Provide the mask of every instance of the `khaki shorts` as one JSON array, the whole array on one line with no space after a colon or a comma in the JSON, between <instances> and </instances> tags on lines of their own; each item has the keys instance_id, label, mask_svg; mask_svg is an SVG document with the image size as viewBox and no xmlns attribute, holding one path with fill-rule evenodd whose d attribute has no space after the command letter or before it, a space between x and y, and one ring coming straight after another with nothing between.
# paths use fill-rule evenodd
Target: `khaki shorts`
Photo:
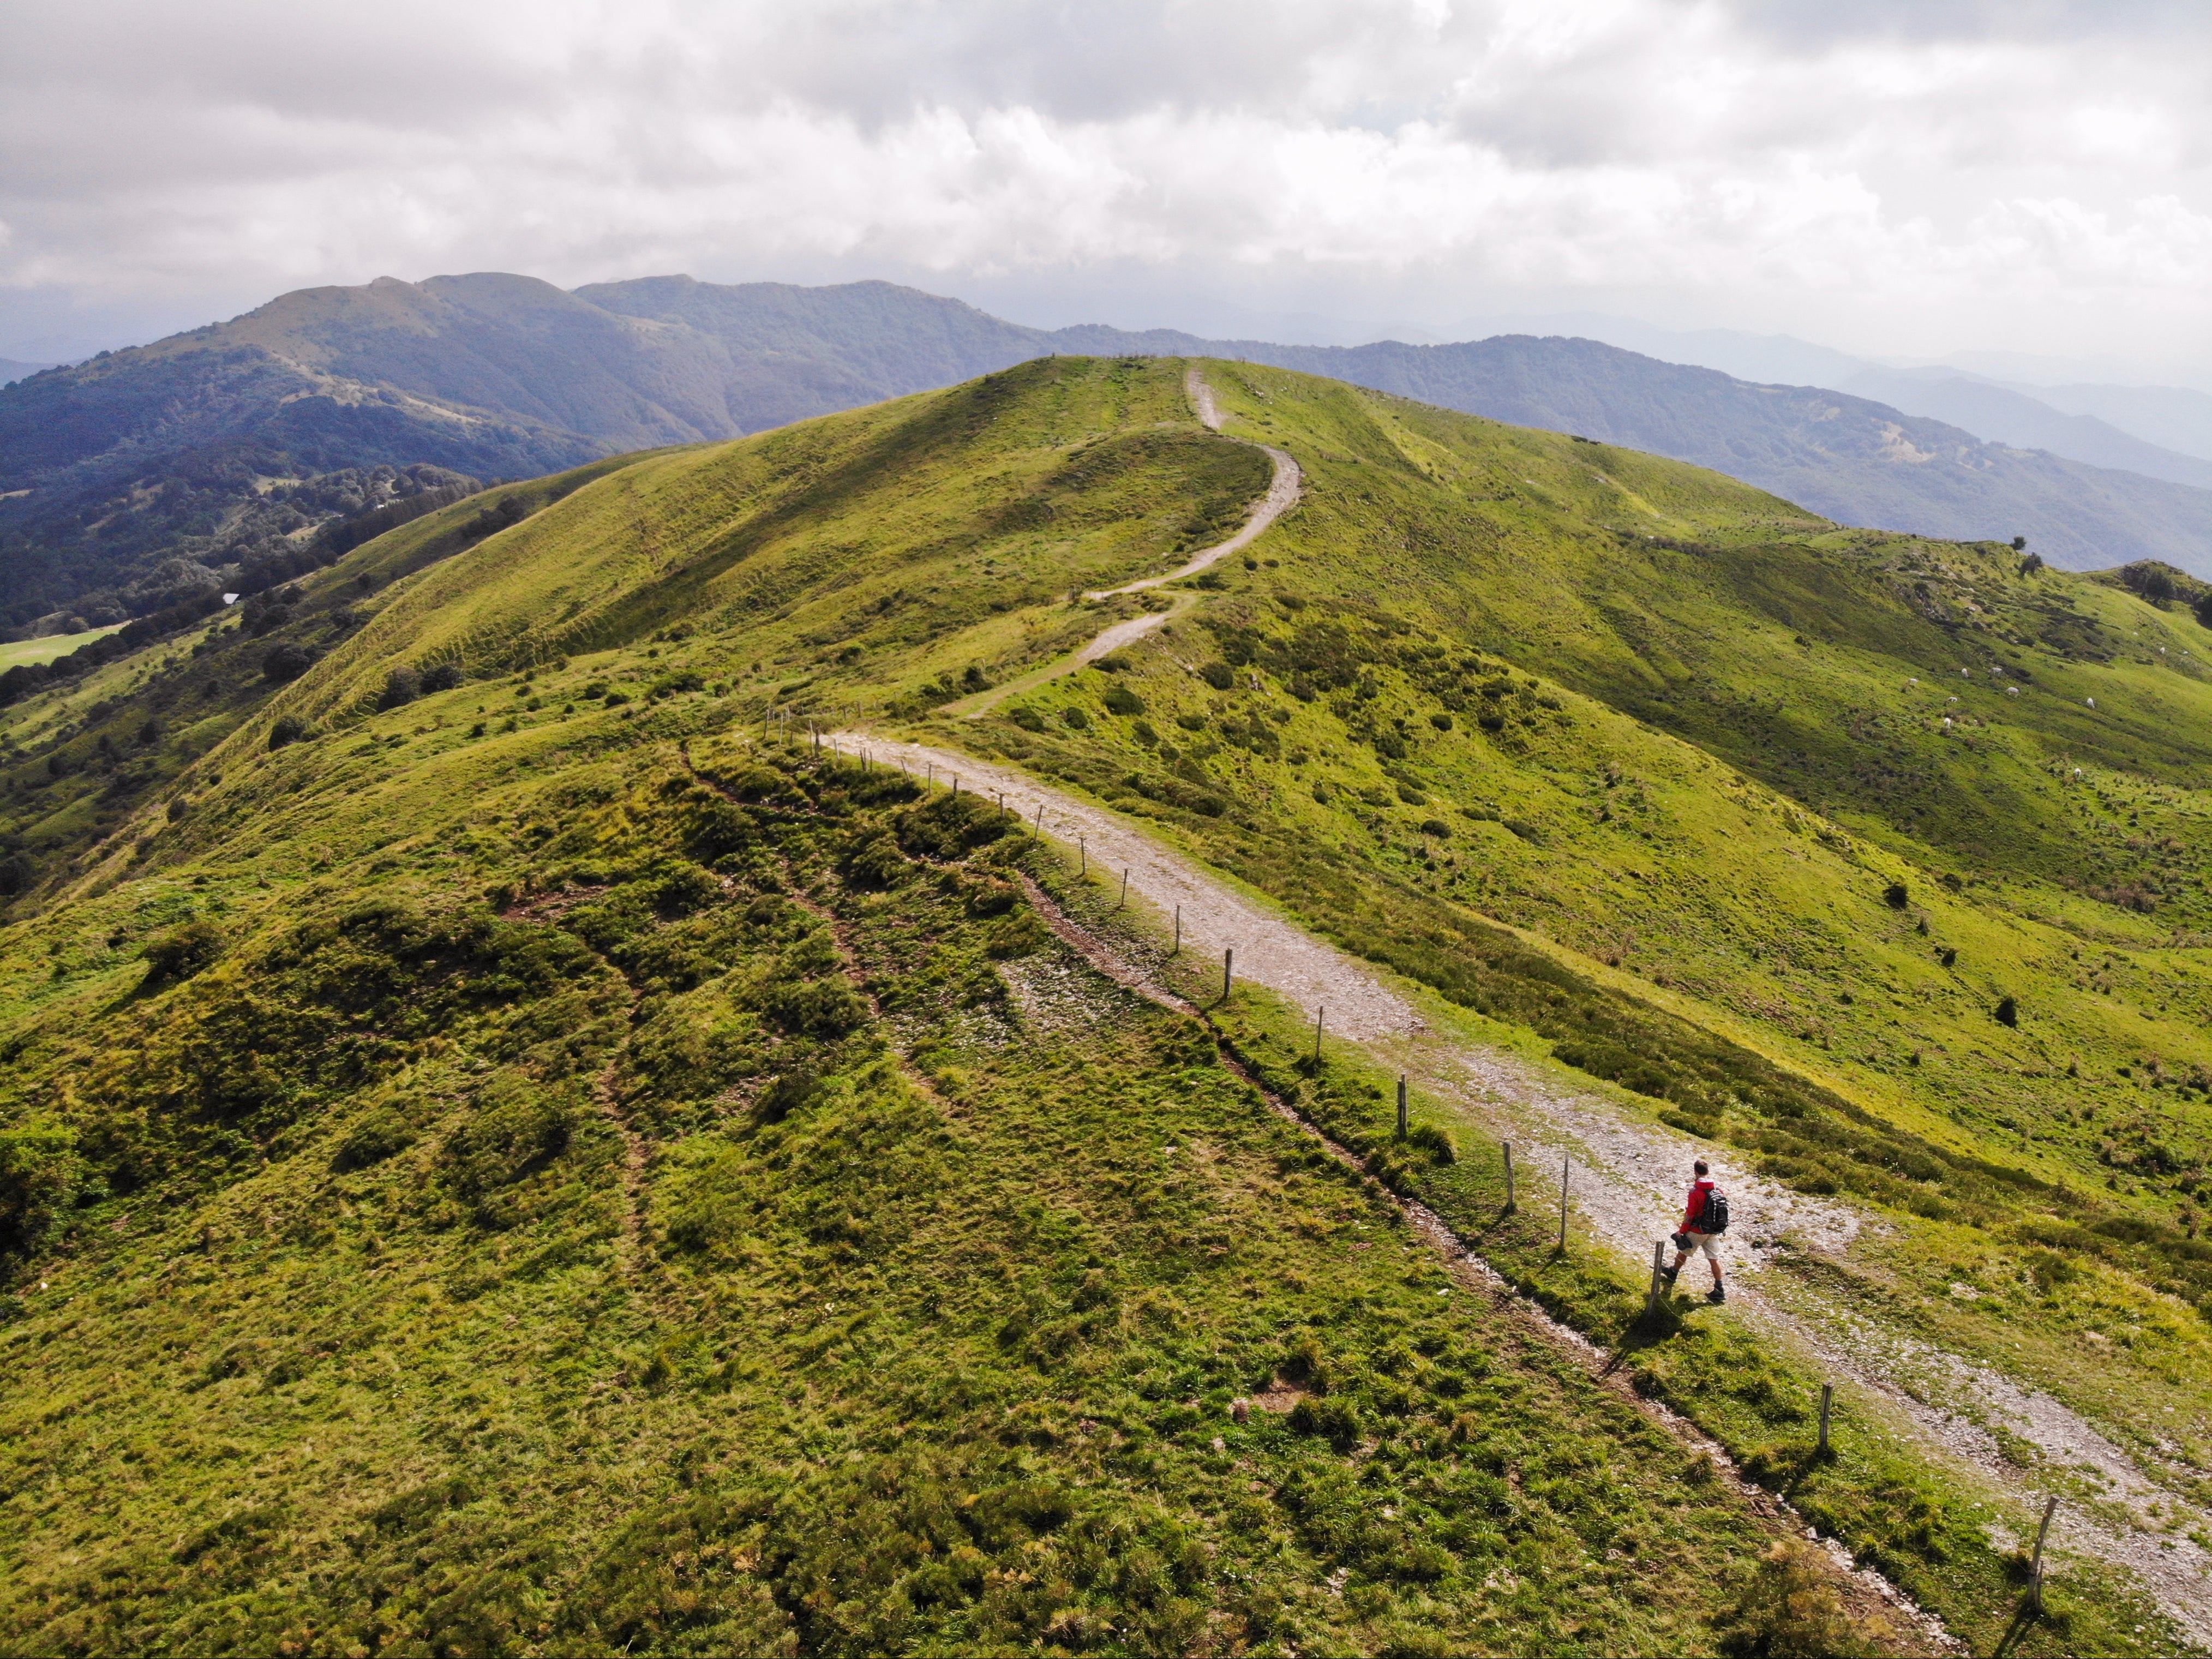
<instances>
[{"instance_id":1,"label":"khaki shorts","mask_svg":"<svg viewBox=\"0 0 2212 1659\"><path fill-rule=\"evenodd\" d=\"M1686 1231L1680 1236L1685 1242L1683 1247L1686 1254L1700 1250L1708 1259L1717 1260L1717 1244L1719 1235L1705 1234Z\"/></svg>"}]
</instances>

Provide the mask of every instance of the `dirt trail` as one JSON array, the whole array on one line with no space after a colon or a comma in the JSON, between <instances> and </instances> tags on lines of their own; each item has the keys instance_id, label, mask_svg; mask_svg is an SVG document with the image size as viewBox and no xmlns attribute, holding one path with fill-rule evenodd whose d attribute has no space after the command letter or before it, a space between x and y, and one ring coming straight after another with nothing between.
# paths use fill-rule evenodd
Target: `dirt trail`
<instances>
[{"instance_id":1,"label":"dirt trail","mask_svg":"<svg viewBox=\"0 0 2212 1659\"><path fill-rule=\"evenodd\" d=\"M1325 1008L1326 1030L1411 1073L1417 1088L1515 1127L1516 1162L1555 1184L1562 1155L1575 1159L1574 1208L1604 1241L1640 1265L1674 1223L1689 1160L1705 1147L1661 1127L1626 1122L1600 1097L1573 1094L1513 1054L1443 1039L1370 966L1312 937L1264 902L1163 845L1122 817L1064 794L1016 771L947 750L846 732L823 739L835 750L992 797L1115 879L1127 871L1130 892L1181 921L1183 951L1218 963L1224 949L1234 949L1236 977L1274 990L1310 1016ZM1779 1248L1836 1254L1885 1224L1841 1203L1812 1199L1723 1165L1735 1212L1729 1260L1731 1307L1817 1354L1836 1376L1888 1406L1936 1447L1972 1463L1987 1481L2038 1509L2045 1489L2002 1455L2001 1432L2033 1443L2054 1467L2093 1467L2133 1527L2063 1498L2052 1536L2057 1545L2133 1571L2195 1642L2212 1648L2212 1556L2186 1537L2189 1529L2212 1528L2212 1519L2147 1475L2120 1447L2057 1400L1904 1334L1867 1325L1863 1316L1818 1302L1799 1278L1778 1284L1789 1303L1765 1292L1765 1273ZM2148 1512L2154 1502L2180 1522L2160 1524Z\"/></svg>"},{"instance_id":2,"label":"dirt trail","mask_svg":"<svg viewBox=\"0 0 2212 1659\"><path fill-rule=\"evenodd\" d=\"M646 1237L647 1176L651 1158L651 1144L633 1128L620 1104L617 1086L619 1060L611 1061L595 1081L593 1095L597 1108L621 1137L624 1149L619 1174L623 1196L622 1224L616 1248L617 1270L624 1279L635 1281L641 1278L642 1264L652 1259Z\"/></svg>"},{"instance_id":3,"label":"dirt trail","mask_svg":"<svg viewBox=\"0 0 2212 1659\"><path fill-rule=\"evenodd\" d=\"M944 706L945 714L974 719L1005 700L1079 669L1112 652L1135 642L1190 609L1199 596L1188 592L1175 595L1168 608L1116 622L1104 629L1075 653L1025 673L1001 685ZM1155 589L1196 574L1249 545L1297 501L1303 484L1302 471L1290 453L1270 446L1253 443L1270 457L1273 468L1270 486L1237 533L1224 542L1196 553L1187 563L1169 574L1084 594L1089 599L1104 599ZM1194 367L1186 372L1185 389L1201 422L1218 432L1224 422L1212 390Z\"/></svg>"},{"instance_id":4,"label":"dirt trail","mask_svg":"<svg viewBox=\"0 0 2212 1659\"><path fill-rule=\"evenodd\" d=\"M1169 574L1085 595L1093 599L1146 591L1194 574L1224 557L1244 550L1296 502L1302 487L1302 472L1294 459L1286 452L1266 444L1254 444L1271 458L1274 470L1269 489L1237 533L1225 542L1196 554L1187 564ZM1203 424L1218 432L1225 423L1212 390L1195 367L1187 371L1185 388Z\"/></svg>"}]
</instances>

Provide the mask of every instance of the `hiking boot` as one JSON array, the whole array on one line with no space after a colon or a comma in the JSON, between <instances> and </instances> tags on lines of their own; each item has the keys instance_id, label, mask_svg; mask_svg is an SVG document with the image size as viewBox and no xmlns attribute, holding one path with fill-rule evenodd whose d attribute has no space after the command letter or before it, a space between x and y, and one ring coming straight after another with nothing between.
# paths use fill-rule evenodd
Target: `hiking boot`
<instances>
[{"instance_id":1,"label":"hiking boot","mask_svg":"<svg viewBox=\"0 0 2212 1659\"><path fill-rule=\"evenodd\" d=\"M1660 1271L1662 1280L1670 1288L1675 1284L1680 1270L1679 1267L1668 1266L1662 1266Z\"/></svg>"},{"instance_id":2,"label":"hiking boot","mask_svg":"<svg viewBox=\"0 0 2212 1659\"><path fill-rule=\"evenodd\" d=\"M1706 1300L1714 1304L1724 1304L1726 1298L1724 1285L1717 1282L1708 1294Z\"/></svg>"}]
</instances>

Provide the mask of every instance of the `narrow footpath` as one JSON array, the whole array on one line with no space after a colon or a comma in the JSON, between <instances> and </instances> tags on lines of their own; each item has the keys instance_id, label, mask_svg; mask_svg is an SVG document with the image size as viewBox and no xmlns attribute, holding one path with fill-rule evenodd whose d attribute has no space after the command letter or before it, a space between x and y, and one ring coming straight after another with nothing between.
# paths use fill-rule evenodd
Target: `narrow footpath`
<instances>
[{"instance_id":1,"label":"narrow footpath","mask_svg":"<svg viewBox=\"0 0 2212 1659\"><path fill-rule=\"evenodd\" d=\"M1113 652L1128 647L1194 608L1201 595L1188 589L1171 595L1164 608L1114 622L1076 651L990 689L944 706L943 713L972 719L1012 697L1074 672ZM1249 545L1297 502L1303 487L1303 472L1289 453L1266 444L1250 443L1270 458L1273 470L1270 486L1234 537L1199 552L1176 570L1113 588L1086 592L1084 599L1101 601L1152 591L1197 574ZM1185 389L1202 424L1218 432L1224 422L1212 390L1194 366L1186 372Z\"/></svg>"}]
</instances>

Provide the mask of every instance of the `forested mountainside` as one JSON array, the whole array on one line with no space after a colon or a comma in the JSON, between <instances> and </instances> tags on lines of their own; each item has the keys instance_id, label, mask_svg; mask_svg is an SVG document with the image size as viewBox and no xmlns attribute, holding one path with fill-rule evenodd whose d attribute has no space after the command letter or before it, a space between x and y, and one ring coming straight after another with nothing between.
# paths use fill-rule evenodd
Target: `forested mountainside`
<instances>
[{"instance_id":1,"label":"forested mountainside","mask_svg":"<svg viewBox=\"0 0 2212 1659\"><path fill-rule=\"evenodd\" d=\"M954 382L1050 353L1214 355L1289 366L1521 424L1578 434L1714 467L1848 523L1964 538L2024 537L2052 562L2082 569L2153 558L2212 575L2212 491L1983 441L1961 429L1820 388L1759 386L1585 340L1511 337L1438 347L1308 348L1089 326L1047 331L1007 323L959 302L878 282L816 289L772 283L714 285L678 276L592 285L569 293L525 276L483 273L297 291L239 318L0 388L0 623L57 631L161 609L160 571L180 560L217 571L267 552L272 534L301 544L344 509L325 501L358 474L428 466L472 478L522 477L640 447L722 439ZM301 522L270 525L276 501Z\"/></svg>"},{"instance_id":2,"label":"forested mountainside","mask_svg":"<svg viewBox=\"0 0 2212 1659\"><path fill-rule=\"evenodd\" d=\"M855 1653L955 1647L1243 1653L1930 1651L1929 1633L1801 1541L1808 1520L1980 1650L2148 1654L2186 1646L2212 1453L2212 1248L2201 1237L2212 1066L2205 1030L2206 635L2180 572L2136 572L2134 587L2042 568L2007 547L1852 531L1714 472L1257 365L1204 362L1227 432L1194 418L1180 362L1061 357L836 416L485 492L386 531L255 611L216 617L0 710L10 887L0 941L3 1631L25 1650ZM1316 1042L1315 1011L1220 973L1040 816L815 744L913 738L1009 768L1144 834L1395 988L1420 1031ZM1736 1245L1753 1299L1647 1306L1647 1263L1584 1206L1507 1207L1497 1143L1528 1122L1596 1181L1616 1143L1705 1149L1770 1210ZM1979 1462L1874 1385L1840 1395L1832 1455L1815 1455L1816 1308L1836 1308L1861 1352L1930 1354L2048 1403L2155 1496L2111 1498L2027 1434ZM1269 483L1269 445L1302 469L1299 503L1242 554L1140 592L1233 530ZM2021 1615L2018 1554L2042 1482L2068 1498L2045 1617ZM1051 672L1109 625L1153 626L1078 672ZM1392 1130L1397 1072L1414 1077L1412 1135Z\"/></svg>"}]
</instances>

